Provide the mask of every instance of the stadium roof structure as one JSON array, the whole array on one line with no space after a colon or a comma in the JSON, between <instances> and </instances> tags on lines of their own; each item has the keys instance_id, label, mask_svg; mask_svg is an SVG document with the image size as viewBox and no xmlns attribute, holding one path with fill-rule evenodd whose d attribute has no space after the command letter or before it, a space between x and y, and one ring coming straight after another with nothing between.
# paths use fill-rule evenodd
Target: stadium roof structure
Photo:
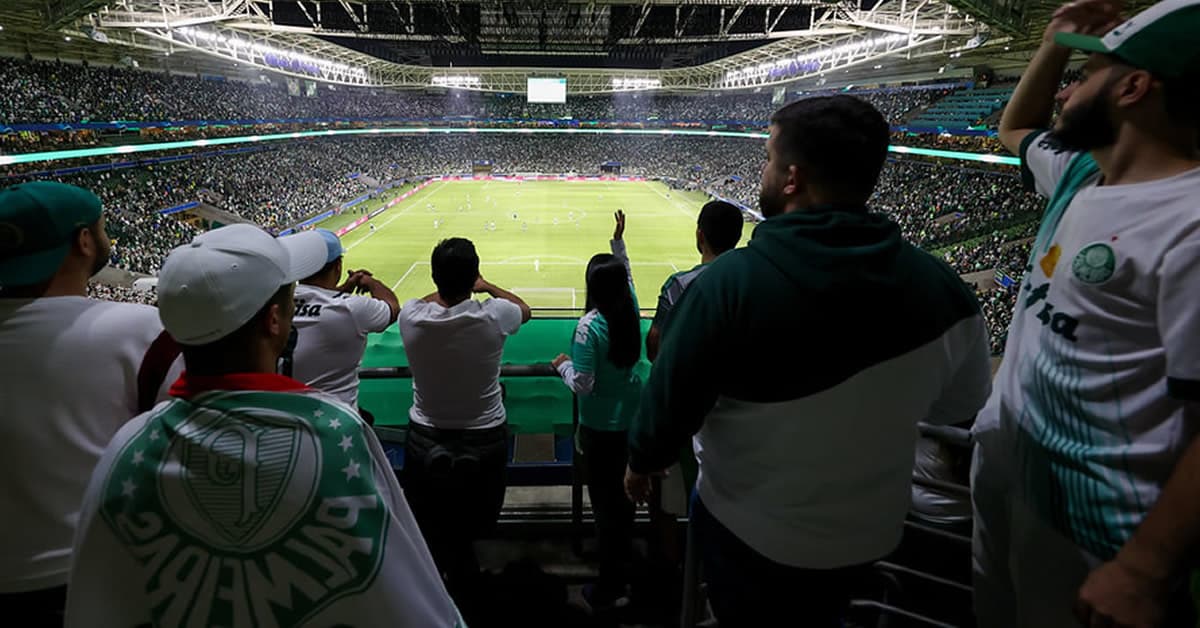
<instances>
[{"instance_id":1,"label":"stadium roof structure","mask_svg":"<svg viewBox=\"0 0 1200 628\"><path fill-rule=\"evenodd\" d=\"M6 0L0 9L0 51L89 59L187 71L255 75L270 73L340 85L403 88L447 88L523 93L529 76L566 77L569 94L645 91L701 92L752 89L781 85L814 86L834 81L877 82L999 60L1022 66L1040 30L1027 27L1058 3L1043 0L475 0Z\"/></svg>"}]
</instances>

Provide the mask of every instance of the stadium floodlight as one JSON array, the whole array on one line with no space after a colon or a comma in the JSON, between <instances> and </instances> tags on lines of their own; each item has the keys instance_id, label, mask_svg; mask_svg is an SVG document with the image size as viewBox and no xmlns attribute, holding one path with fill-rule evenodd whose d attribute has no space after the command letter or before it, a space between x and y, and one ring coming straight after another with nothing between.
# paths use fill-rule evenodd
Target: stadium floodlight
<instances>
[{"instance_id":1,"label":"stadium floodlight","mask_svg":"<svg viewBox=\"0 0 1200 628\"><path fill-rule=\"evenodd\" d=\"M782 76L811 72L821 69L827 63L843 56L851 56L900 42L909 40L909 35L900 33L888 35L816 50L812 52L760 63L729 71L724 75L724 82L728 84L769 75Z\"/></svg>"},{"instance_id":2,"label":"stadium floodlight","mask_svg":"<svg viewBox=\"0 0 1200 628\"><path fill-rule=\"evenodd\" d=\"M367 69L277 48L243 39L236 36L229 36L193 27L182 27L171 31L171 38L184 44L188 43L184 37L199 41L211 42L227 46L235 57L241 52L251 56L256 55L261 57L264 65L290 70L299 70L316 76L324 72L336 72L365 79Z\"/></svg>"},{"instance_id":3,"label":"stadium floodlight","mask_svg":"<svg viewBox=\"0 0 1200 628\"><path fill-rule=\"evenodd\" d=\"M439 87L461 88L474 89L479 89L482 84L482 79L478 76L450 74L452 75L435 75L431 77L431 85Z\"/></svg>"},{"instance_id":4,"label":"stadium floodlight","mask_svg":"<svg viewBox=\"0 0 1200 628\"><path fill-rule=\"evenodd\" d=\"M641 78L613 78L611 81L612 88L617 91L632 91L657 89L661 87L662 83L661 79Z\"/></svg>"}]
</instances>

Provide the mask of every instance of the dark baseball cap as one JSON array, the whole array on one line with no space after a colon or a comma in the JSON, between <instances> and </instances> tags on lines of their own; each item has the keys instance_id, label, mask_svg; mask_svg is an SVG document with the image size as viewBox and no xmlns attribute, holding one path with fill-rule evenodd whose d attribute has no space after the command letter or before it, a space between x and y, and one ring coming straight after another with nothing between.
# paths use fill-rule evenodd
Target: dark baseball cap
<instances>
[{"instance_id":1,"label":"dark baseball cap","mask_svg":"<svg viewBox=\"0 0 1200 628\"><path fill-rule=\"evenodd\" d=\"M102 203L94 193L76 186L50 181L35 181L16 185L0 190L0 286L32 285L48 281L58 270L70 251L73 237L79 228L92 226L102 215Z\"/></svg>"},{"instance_id":2,"label":"dark baseball cap","mask_svg":"<svg viewBox=\"0 0 1200 628\"><path fill-rule=\"evenodd\" d=\"M1101 37L1069 33L1056 33L1055 42L1062 46L1089 52L1113 55L1128 64L1168 78L1184 76L1190 71L1195 71L1200 61L1200 0L1163 0L1152 5Z\"/></svg>"}]
</instances>

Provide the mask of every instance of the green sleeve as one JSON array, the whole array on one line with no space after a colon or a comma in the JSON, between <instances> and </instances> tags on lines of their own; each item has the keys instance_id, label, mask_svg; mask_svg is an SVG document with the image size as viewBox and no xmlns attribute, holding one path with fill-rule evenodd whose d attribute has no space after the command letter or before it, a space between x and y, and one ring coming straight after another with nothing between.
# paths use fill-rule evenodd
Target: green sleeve
<instances>
[{"instance_id":1,"label":"green sleeve","mask_svg":"<svg viewBox=\"0 0 1200 628\"><path fill-rule=\"evenodd\" d=\"M645 473L662 470L676 462L682 445L700 429L704 419L715 404L718 396L717 366L724 357L728 330L727 312L717 296L722 291L708 288L714 285L717 276L707 273L686 290L675 307L661 344L662 349L653 365L638 414L630 429L630 468L636 472Z\"/></svg>"}]
</instances>

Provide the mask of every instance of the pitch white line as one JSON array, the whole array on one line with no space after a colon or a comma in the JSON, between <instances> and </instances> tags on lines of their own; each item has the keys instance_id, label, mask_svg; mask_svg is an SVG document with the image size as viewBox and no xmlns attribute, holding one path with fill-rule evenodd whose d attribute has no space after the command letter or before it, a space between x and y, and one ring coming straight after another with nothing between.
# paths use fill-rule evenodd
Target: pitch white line
<instances>
[{"instance_id":1,"label":"pitch white line","mask_svg":"<svg viewBox=\"0 0 1200 628\"><path fill-rule=\"evenodd\" d=\"M672 262L668 262L672 268L674 272L678 273L679 269L676 265L676 264Z\"/></svg>"},{"instance_id":2,"label":"pitch white line","mask_svg":"<svg viewBox=\"0 0 1200 628\"><path fill-rule=\"evenodd\" d=\"M345 251L351 250L379 231L385 228L395 220L409 211L415 204L412 202L416 200L416 194L408 199L406 199L407 203L404 208L397 212L380 225L375 231L371 231L365 236L345 247ZM434 190L434 186L430 186L430 191L421 198L426 199L431 197L445 185L447 181L441 181L439 185Z\"/></svg>"},{"instance_id":3,"label":"pitch white line","mask_svg":"<svg viewBox=\"0 0 1200 628\"><path fill-rule=\"evenodd\" d=\"M684 209L683 206L679 205L677 200L667 196L661 192L649 181L642 182L649 188L661 197L671 202L674 207L682 213L692 219L696 219L697 215L690 212Z\"/></svg>"},{"instance_id":4,"label":"pitch white line","mask_svg":"<svg viewBox=\"0 0 1200 628\"><path fill-rule=\"evenodd\" d=\"M401 277L390 289L394 292L399 285L409 276L417 266L417 262L414 262L409 268Z\"/></svg>"}]
</instances>

